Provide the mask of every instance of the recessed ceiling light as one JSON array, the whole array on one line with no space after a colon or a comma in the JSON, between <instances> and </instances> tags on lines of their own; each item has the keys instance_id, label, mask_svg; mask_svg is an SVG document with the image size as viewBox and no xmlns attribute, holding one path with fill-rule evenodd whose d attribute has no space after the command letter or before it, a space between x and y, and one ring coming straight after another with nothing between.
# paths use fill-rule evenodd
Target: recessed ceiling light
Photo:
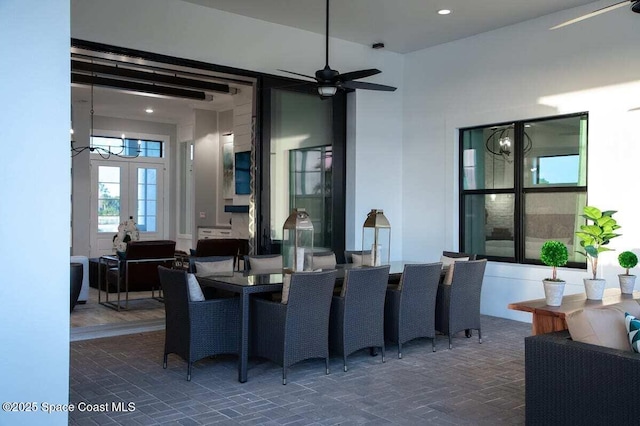
<instances>
[{"instance_id":1,"label":"recessed ceiling light","mask_svg":"<svg viewBox=\"0 0 640 426\"><path fill-rule=\"evenodd\" d=\"M154 112L155 111L151 108L146 108L145 112L150 114Z\"/></svg>"},{"instance_id":2,"label":"recessed ceiling light","mask_svg":"<svg viewBox=\"0 0 640 426\"><path fill-rule=\"evenodd\" d=\"M447 15L451 13L451 10L447 9L440 9L442 10L438 10L438 14L443 15Z\"/></svg>"}]
</instances>

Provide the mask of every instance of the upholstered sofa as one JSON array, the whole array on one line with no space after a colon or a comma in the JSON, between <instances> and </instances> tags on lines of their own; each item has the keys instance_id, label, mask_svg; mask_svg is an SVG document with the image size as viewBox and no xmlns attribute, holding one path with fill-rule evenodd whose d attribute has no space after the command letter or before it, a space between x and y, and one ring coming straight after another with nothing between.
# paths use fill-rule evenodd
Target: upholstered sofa
<instances>
[{"instance_id":1,"label":"upholstered sofa","mask_svg":"<svg viewBox=\"0 0 640 426\"><path fill-rule=\"evenodd\" d=\"M172 267L175 250L175 241L167 240L151 240L149 241L132 241L128 243L126 252L120 255L119 267L110 268L107 274L107 281L109 292L113 292L117 289L116 284L119 280L121 292L125 290L125 281L128 276L128 291L141 291L158 290L160 286L158 271L158 266Z\"/></svg>"},{"instance_id":2,"label":"upholstered sofa","mask_svg":"<svg viewBox=\"0 0 640 426\"><path fill-rule=\"evenodd\" d=\"M640 417L640 405L635 397L640 389L640 354L632 352L631 347L622 349L609 347L573 340L569 331L559 331L525 338L525 408L527 425L625 425L638 424ZM613 325L607 334L607 325L599 318L595 318L598 323L594 328L601 328L596 333L605 333L602 337L610 342L616 338L611 336L620 332L619 325ZM626 308L621 310L623 316ZM589 338L597 338L592 334ZM615 309L612 305L608 310ZM572 331L574 335L580 333Z\"/></svg>"}]
</instances>

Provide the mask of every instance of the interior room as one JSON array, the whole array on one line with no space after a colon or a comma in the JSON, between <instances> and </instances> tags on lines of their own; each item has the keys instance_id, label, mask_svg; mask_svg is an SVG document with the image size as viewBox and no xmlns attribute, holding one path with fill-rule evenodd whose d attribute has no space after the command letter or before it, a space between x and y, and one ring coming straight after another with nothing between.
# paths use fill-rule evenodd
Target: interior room
<instances>
[{"instance_id":1,"label":"interior room","mask_svg":"<svg viewBox=\"0 0 640 426\"><path fill-rule=\"evenodd\" d=\"M6 59L0 91L12 103L1 116L6 141L18 144L0 168L4 191L0 205L2 253L7 260L25 252L32 261L26 268L8 262L0 291L5 338L0 373L11 386L3 391L3 401L37 401L38 412L2 412L0 423L49 424L144 421L315 423L414 423L523 424L533 406L525 396L525 339L536 337L533 312L509 308L514 302L545 299L542 282L551 272L539 257L542 244L553 237L568 247L568 263L558 268L566 298L585 295L583 280L591 274L576 235L584 205L615 211L620 235L599 258L597 277L606 281L606 291L618 290L619 254L627 250L640 255L640 226L635 223L635 160L640 153L640 52L637 48L639 14L637 1L510 2L497 0L476 6L460 0L439 3L412 1L394 8L381 1L331 2L331 20L325 20L325 1L279 2L184 0L58 0L47 2L8 0L0 4L0 35L6 42L0 49ZM385 363L366 349L354 354L347 372L340 357L331 357L331 374L326 375L323 360L305 361L290 368L286 387L278 364L248 359L248 382L237 381L243 357L217 354L194 365L192 382L184 380L188 363L173 354L163 370L164 310L161 302L149 299L147 308L122 312L99 305L97 288L69 314L69 257L114 255L114 238L121 223L134 215L142 241L173 240L176 253L189 253L206 234L246 239L254 254L280 253L285 239L283 226L293 204L313 211L316 248L333 250L341 258L346 250L364 251L363 224L371 209L382 209L391 226L390 261L439 262L444 251L471 253L486 263L479 305L483 333L459 331L449 351L445 335L422 339L406 344L402 360L399 345L388 343ZM185 99L174 92L140 94L141 86L113 87L113 80L140 80L95 67L110 67L229 87L221 90L167 86L203 92L204 99ZM115 402L136 402L137 413L69 413L64 404ZM136 323L140 327L113 331L121 336L84 340L74 338L74 328L99 326L112 321ZM313 76L326 65L343 73L374 68L382 72L334 84L335 94ZM150 198L136 198L140 185L131 166L148 170ZM151 413L149 405L168 400L164 416ZM87 309L97 306L103 312L74 323ZM128 189L113 189L113 167ZM34 246L47 257L46 266L33 261ZM43 411L42 402L62 405L54 414ZM392 90L367 90L367 84L396 88ZM314 171L308 181L297 180L301 173ZM120 197L118 215L113 209L115 193ZM129 213L127 206L154 207ZM546 172L568 170L571 178ZM321 407L304 389L327 403ZM449 398L432 399L443 388ZM135 393L150 397L147 405ZM492 389L500 396L487 401Z\"/></svg>"}]
</instances>

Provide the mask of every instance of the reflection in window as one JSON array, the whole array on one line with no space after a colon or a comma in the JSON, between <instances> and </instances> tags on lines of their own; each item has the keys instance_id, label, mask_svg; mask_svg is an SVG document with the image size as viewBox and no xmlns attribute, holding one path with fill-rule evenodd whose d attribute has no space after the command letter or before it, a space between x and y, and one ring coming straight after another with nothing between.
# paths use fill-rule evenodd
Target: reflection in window
<instances>
[{"instance_id":1,"label":"reflection in window","mask_svg":"<svg viewBox=\"0 0 640 426\"><path fill-rule=\"evenodd\" d=\"M514 220L515 198L512 194L480 194L465 197L465 247L467 251L479 255L513 258L515 254L514 235Z\"/></svg>"},{"instance_id":2,"label":"reflection in window","mask_svg":"<svg viewBox=\"0 0 640 426\"><path fill-rule=\"evenodd\" d=\"M521 262L539 263L541 245L545 240L556 239L567 244L574 267L585 261L575 256L575 234L582 209L586 202L587 114L575 115L517 122L461 130L460 187L461 204L460 221L461 250L493 258Z\"/></svg>"},{"instance_id":3,"label":"reflection in window","mask_svg":"<svg viewBox=\"0 0 640 426\"><path fill-rule=\"evenodd\" d=\"M319 147L294 150L290 151L290 176L289 181L291 186L290 191L290 209L303 208L308 212L314 226L314 245L320 247L331 247L331 217L332 205L331 180L332 146Z\"/></svg>"}]
</instances>

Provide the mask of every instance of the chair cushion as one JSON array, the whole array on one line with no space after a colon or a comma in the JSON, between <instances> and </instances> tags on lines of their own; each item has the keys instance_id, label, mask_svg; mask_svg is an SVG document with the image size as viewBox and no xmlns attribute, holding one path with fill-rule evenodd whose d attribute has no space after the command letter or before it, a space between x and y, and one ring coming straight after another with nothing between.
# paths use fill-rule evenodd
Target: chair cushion
<instances>
[{"instance_id":1,"label":"chair cushion","mask_svg":"<svg viewBox=\"0 0 640 426\"><path fill-rule=\"evenodd\" d=\"M195 275L199 277L202 276L206 276L215 275L221 273L232 273L234 269L234 263L233 259L229 259L225 260L204 262L195 261Z\"/></svg>"},{"instance_id":2,"label":"chair cushion","mask_svg":"<svg viewBox=\"0 0 640 426\"><path fill-rule=\"evenodd\" d=\"M446 256L442 255L444 256L441 256L440 261L443 265L443 269L451 265L457 261L468 261L470 257L461 257L455 258Z\"/></svg>"},{"instance_id":3,"label":"chair cushion","mask_svg":"<svg viewBox=\"0 0 640 426\"><path fill-rule=\"evenodd\" d=\"M188 275L188 292L190 301L193 302L204 301L205 299L204 295L195 275L190 273Z\"/></svg>"},{"instance_id":4,"label":"chair cushion","mask_svg":"<svg viewBox=\"0 0 640 426\"><path fill-rule=\"evenodd\" d=\"M352 254L352 262L354 266L371 266L372 262L371 253L363 255L361 254L354 254L356 253Z\"/></svg>"},{"instance_id":5,"label":"chair cushion","mask_svg":"<svg viewBox=\"0 0 640 426\"><path fill-rule=\"evenodd\" d=\"M640 316L640 305L633 300L629 300L612 305L596 308L583 309L566 315L566 322L572 339L580 342L627 351L629 350L629 339L627 335L625 324L625 311Z\"/></svg>"},{"instance_id":6,"label":"chair cushion","mask_svg":"<svg viewBox=\"0 0 640 426\"><path fill-rule=\"evenodd\" d=\"M628 339L632 349L634 352L639 353L640 351L640 321L636 317L625 312L625 322Z\"/></svg>"},{"instance_id":7,"label":"chair cushion","mask_svg":"<svg viewBox=\"0 0 640 426\"><path fill-rule=\"evenodd\" d=\"M262 271L272 271L282 269L283 265L282 264L283 261L282 256L275 256L277 257L259 258L249 258L250 266L251 271L255 272Z\"/></svg>"},{"instance_id":8,"label":"chair cushion","mask_svg":"<svg viewBox=\"0 0 640 426\"><path fill-rule=\"evenodd\" d=\"M313 269L335 269L337 263L336 258L334 253L328 255L317 255L313 256Z\"/></svg>"}]
</instances>

